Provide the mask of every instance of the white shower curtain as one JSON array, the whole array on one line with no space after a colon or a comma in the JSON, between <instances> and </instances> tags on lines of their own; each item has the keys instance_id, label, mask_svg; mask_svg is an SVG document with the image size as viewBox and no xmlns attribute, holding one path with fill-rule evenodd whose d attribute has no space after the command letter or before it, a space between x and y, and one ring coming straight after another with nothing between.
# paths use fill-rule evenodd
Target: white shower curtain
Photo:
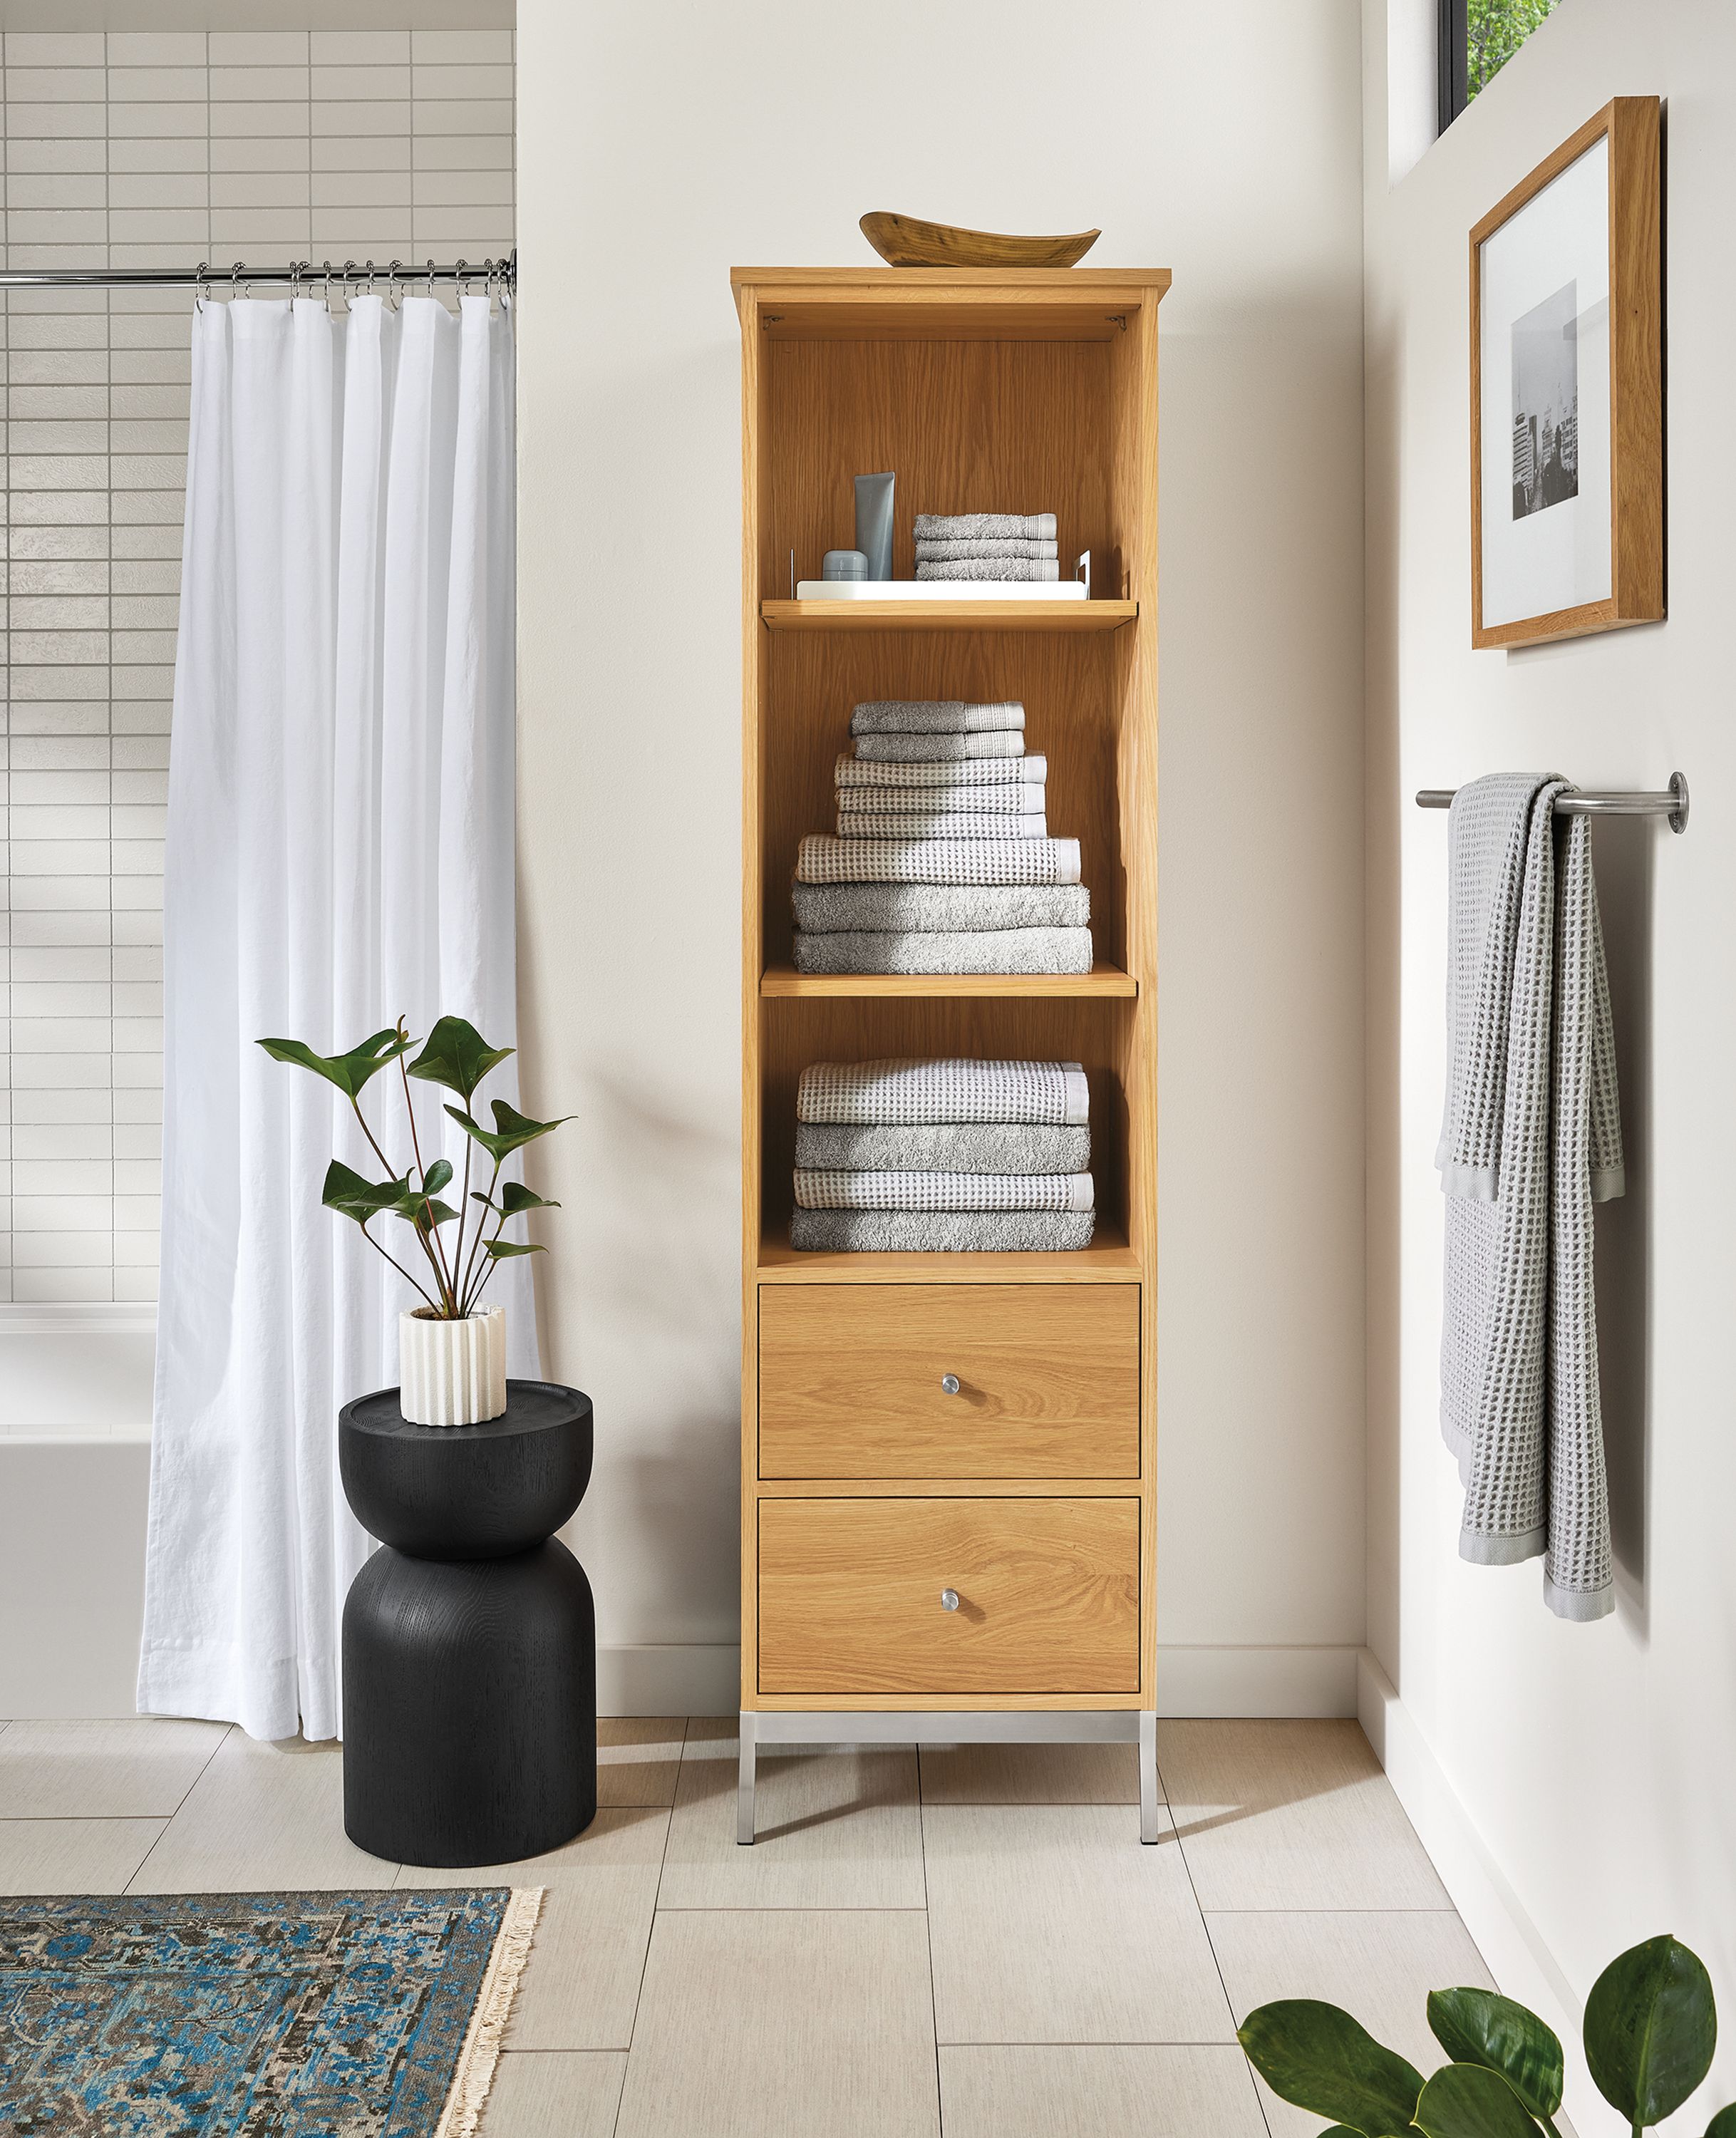
<instances>
[{"instance_id":1,"label":"white shower curtain","mask_svg":"<svg viewBox=\"0 0 1736 2138\"><path fill-rule=\"evenodd\" d=\"M435 299L360 297L336 318L319 300L205 302L193 319L191 440L165 860L165 1105L162 1258L141 1711L232 1720L260 1739L340 1734L339 1632L344 1595L369 1548L340 1491L334 1417L349 1398L397 1382L396 1316L414 1296L347 1221L320 1207L320 1182L334 1154L373 1178L379 1170L337 1091L254 1044L269 1034L339 1053L404 1014L418 1037L441 1013L468 1017L495 1046L514 1043L513 392L511 318L476 294L453 316ZM536 1370L529 1262L503 1264L488 1296L507 1306L514 1372ZM369 1084L363 1106L393 1159L407 1142L397 1072ZM424 1154L462 1153L435 1086L414 1084ZM480 1095L519 1097L509 1062Z\"/></svg>"}]
</instances>

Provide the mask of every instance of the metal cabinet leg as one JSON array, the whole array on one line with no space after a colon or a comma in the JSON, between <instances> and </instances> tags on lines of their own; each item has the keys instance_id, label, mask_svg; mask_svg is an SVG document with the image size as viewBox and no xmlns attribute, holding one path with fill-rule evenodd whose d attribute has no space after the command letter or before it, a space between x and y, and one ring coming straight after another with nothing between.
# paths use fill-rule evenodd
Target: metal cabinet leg
<instances>
[{"instance_id":1,"label":"metal cabinet leg","mask_svg":"<svg viewBox=\"0 0 1736 2138\"><path fill-rule=\"evenodd\" d=\"M1153 1844L1159 1840L1158 1779L1156 1757L1155 1711L1141 1711L1139 1716L1139 1742L1140 1838L1143 1844Z\"/></svg>"},{"instance_id":2,"label":"metal cabinet leg","mask_svg":"<svg viewBox=\"0 0 1736 2138\"><path fill-rule=\"evenodd\" d=\"M755 1841L755 1820L754 1801L756 1762L755 1716L749 1711L741 1711L739 1716L739 1754L737 1813L737 1844L751 1846Z\"/></svg>"}]
</instances>

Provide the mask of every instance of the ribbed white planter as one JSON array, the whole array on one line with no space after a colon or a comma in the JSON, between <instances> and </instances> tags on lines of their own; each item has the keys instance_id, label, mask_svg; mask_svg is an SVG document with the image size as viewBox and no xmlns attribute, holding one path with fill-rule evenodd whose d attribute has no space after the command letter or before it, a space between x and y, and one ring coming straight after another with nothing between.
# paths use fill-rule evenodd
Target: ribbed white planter
<instances>
[{"instance_id":1,"label":"ribbed white planter","mask_svg":"<svg viewBox=\"0 0 1736 2138\"><path fill-rule=\"evenodd\" d=\"M400 1316L400 1404L404 1418L416 1424L445 1427L473 1424L496 1418L506 1410L505 1309L496 1306L456 1320L436 1319L422 1312L404 1311Z\"/></svg>"}]
</instances>

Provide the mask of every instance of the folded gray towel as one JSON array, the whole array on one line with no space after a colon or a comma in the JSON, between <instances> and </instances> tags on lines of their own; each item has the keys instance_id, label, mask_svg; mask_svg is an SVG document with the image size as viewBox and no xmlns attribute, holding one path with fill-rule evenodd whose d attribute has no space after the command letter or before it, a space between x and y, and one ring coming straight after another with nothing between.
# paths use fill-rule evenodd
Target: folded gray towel
<instances>
[{"instance_id":1,"label":"folded gray towel","mask_svg":"<svg viewBox=\"0 0 1736 2138\"><path fill-rule=\"evenodd\" d=\"M794 1175L795 1201L802 1208L869 1211L966 1212L1090 1211L1095 1208L1095 1184L1090 1173L1030 1174L841 1169L798 1169Z\"/></svg>"},{"instance_id":2,"label":"folded gray towel","mask_svg":"<svg viewBox=\"0 0 1736 2138\"><path fill-rule=\"evenodd\" d=\"M860 761L905 764L968 759L1006 759L1023 758L1025 749L1023 734L1013 731L961 733L864 735L856 740L856 756Z\"/></svg>"},{"instance_id":3,"label":"folded gray towel","mask_svg":"<svg viewBox=\"0 0 1736 2138\"><path fill-rule=\"evenodd\" d=\"M795 965L799 973L847 974L1083 974L1092 969L1093 949L1090 930L1082 927L1031 927L972 931L934 931L909 933L840 931L807 935L797 930L792 938Z\"/></svg>"},{"instance_id":4,"label":"folded gray towel","mask_svg":"<svg viewBox=\"0 0 1736 2138\"><path fill-rule=\"evenodd\" d=\"M859 752L855 755L839 755L835 765L835 783L839 788L929 789L1026 783L1042 787L1046 782L1046 758L1040 753L1008 758L978 758L963 761L889 762L870 761ZM870 806L892 806L875 798Z\"/></svg>"},{"instance_id":5,"label":"folded gray towel","mask_svg":"<svg viewBox=\"0 0 1736 2138\"><path fill-rule=\"evenodd\" d=\"M1047 816L1007 813L982 814L955 812L885 813L840 809L836 820L836 832L839 837L886 839L1047 837Z\"/></svg>"},{"instance_id":6,"label":"folded gray towel","mask_svg":"<svg viewBox=\"0 0 1736 2138\"><path fill-rule=\"evenodd\" d=\"M917 540L1018 539L1053 541L1058 538L1057 517L1052 511L1031 515L979 513L953 515L916 515L913 525Z\"/></svg>"},{"instance_id":7,"label":"folded gray towel","mask_svg":"<svg viewBox=\"0 0 1736 2138\"><path fill-rule=\"evenodd\" d=\"M800 840L795 874L803 882L892 882L956 884L1069 884L1080 881L1080 842L1075 838L846 839L827 834L811 834Z\"/></svg>"},{"instance_id":8,"label":"folded gray towel","mask_svg":"<svg viewBox=\"0 0 1736 2138\"><path fill-rule=\"evenodd\" d=\"M790 1244L797 1251L846 1252L944 1252L1078 1251L1090 1244L1095 1213L1062 1212L958 1213L814 1210L797 1209L791 1218Z\"/></svg>"},{"instance_id":9,"label":"folded gray towel","mask_svg":"<svg viewBox=\"0 0 1736 2138\"><path fill-rule=\"evenodd\" d=\"M924 734L1022 730L1025 725L1024 707L1017 701L983 702L955 700L862 701L853 707L850 732L856 736L873 734Z\"/></svg>"},{"instance_id":10,"label":"folded gray towel","mask_svg":"<svg viewBox=\"0 0 1736 2138\"><path fill-rule=\"evenodd\" d=\"M901 934L999 930L1088 928L1090 917L1090 893L1084 885L1031 886L946 886L868 882L812 884L792 883L792 909L797 929L810 935L858 931Z\"/></svg>"},{"instance_id":11,"label":"folded gray towel","mask_svg":"<svg viewBox=\"0 0 1736 2138\"><path fill-rule=\"evenodd\" d=\"M984 561L918 562L914 573L918 581L985 582L1059 582L1059 562L1007 558Z\"/></svg>"},{"instance_id":12,"label":"folded gray towel","mask_svg":"<svg viewBox=\"0 0 1736 2138\"><path fill-rule=\"evenodd\" d=\"M1084 1126L1057 1127L1009 1124L963 1124L922 1126L867 1126L836 1124L800 1124L796 1133L795 1164L799 1169L1035 1174L1079 1173L1088 1169L1090 1161L1090 1130Z\"/></svg>"},{"instance_id":13,"label":"folded gray towel","mask_svg":"<svg viewBox=\"0 0 1736 2138\"><path fill-rule=\"evenodd\" d=\"M815 1062L802 1070L797 1081L797 1116L798 1122L908 1126L965 1123L1083 1125L1089 1121L1089 1081L1080 1062L1024 1059L884 1057L857 1062Z\"/></svg>"},{"instance_id":14,"label":"folded gray towel","mask_svg":"<svg viewBox=\"0 0 1736 2138\"><path fill-rule=\"evenodd\" d=\"M1059 554L1056 542L1015 539L978 538L974 539L918 539L914 546L917 562L965 561L1011 557L1055 561Z\"/></svg>"},{"instance_id":15,"label":"folded gray towel","mask_svg":"<svg viewBox=\"0 0 1736 2138\"><path fill-rule=\"evenodd\" d=\"M894 816L912 819L989 816L999 818L1040 818L1046 813L1046 789L1043 784L1003 782L995 784L951 784L944 787L900 788L847 786L837 788L836 799L840 815L862 818Z\"/></svg>"}]
</instances>

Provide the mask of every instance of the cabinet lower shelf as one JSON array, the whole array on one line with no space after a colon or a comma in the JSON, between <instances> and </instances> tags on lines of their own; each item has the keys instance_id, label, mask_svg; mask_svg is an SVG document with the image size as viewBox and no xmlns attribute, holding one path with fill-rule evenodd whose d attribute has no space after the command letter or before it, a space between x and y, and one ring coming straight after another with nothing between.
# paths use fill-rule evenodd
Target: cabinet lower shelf
<instances>
[{"instance_id":1,"label":"cabinet lower shelf","mask_svg":"<svg viewBox=\"0 0 1736 2138\"><path fill-rule=\"evenodd\" d=\"M755 1276L761 1283L992 1283L1027 1284L1139 1282L1141 1265L1122 1230L1100 1222L1090 1247L1077 1251L1047 1252L914 1253L814 1252L793 1250L783 1233L762 1234Z\"/></svg>"}]
</instances>

